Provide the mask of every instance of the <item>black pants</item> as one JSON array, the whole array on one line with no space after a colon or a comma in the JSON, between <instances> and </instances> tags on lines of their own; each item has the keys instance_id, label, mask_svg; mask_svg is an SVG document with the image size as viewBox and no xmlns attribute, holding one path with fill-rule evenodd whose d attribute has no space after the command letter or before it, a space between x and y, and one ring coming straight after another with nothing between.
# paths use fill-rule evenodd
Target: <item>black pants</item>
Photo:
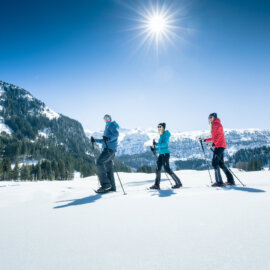
<instances>
[{"instance_id":1,"label":"black pants","mask_svg":"<svg viewBox=\"0 0 270 270\"><path fill-rule=\"evenodd\" d=\"M219 147L218 147L214 149L214 150L212 162L212 166L213 166L215 170L215 174L216 182L220 182L221 183L223 182L222 179L220 172L220 168L222 169L226 176L228 182L233 183L234 183L234 179L233 176L226 166L224 162L224 152L225 148Z\"/></svg>"},{"instance_id":2,"label":"black pants","mask_svg":"<svg viewBox=\"0 0 270 270\"><path fill-rule=\"evenodd\" d=\"M161 174L162 166L164 167L165 172L169 174L178 186L180 184L181 186L181 182L180 180L176 175L171 169L169 164L170 154L168 153L164 154L160 154L157 160L156 176L155 185L160 185Z\"/></svg>"},{"instance_id":3,"label":"black pants","mask_svg":"<svg viewBox=\"0 0 270 270\"><path fill-rule=\"evenodd\" d=\"M112 149L105 148L102 152L97 161L97 173L100 183L102 187L107 188L111 187L114 191L116 189L115 184L114 174L113 169L113 160L115 156L115 151L111 150Z\"/></svg>"}]
</instances>

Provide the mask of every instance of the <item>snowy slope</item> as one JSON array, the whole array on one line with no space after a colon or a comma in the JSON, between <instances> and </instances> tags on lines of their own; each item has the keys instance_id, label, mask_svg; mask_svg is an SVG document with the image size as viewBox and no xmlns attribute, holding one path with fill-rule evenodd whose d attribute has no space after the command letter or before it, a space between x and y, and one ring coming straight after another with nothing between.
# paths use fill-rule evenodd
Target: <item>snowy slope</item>
<instances>
[{"instance_id":1,"label":"snowy slope","mask_svg":"<svg viewBox=\"0 0 270 270\"><path fill-rule=\"evenodd\" d=\"M195 158L203 158L202 152L198 140L199 137L205 138L210 136L209 131L192 131L188 132L171 132L170 148L172 153L172 157L183 160ZM250 129L242 129L238 130L230 129L225 129L225 135L227 142L229 155L232 155L242 148L252 148L264 146L270 146L270 130ZM149 147L152 143L153 139L159 139L156 130L150 129L146 130L140 129L120 129L119 146L117 156L138 154L142 153L149 149ZM103 132L92 132L86 130L85 132L87 136L101 137Z\"/></svg>"},{"instance_id":2,"label":"snowy slope","mask_svg":"<svg viewBox=\"0 0 270 270\"><path fill-rule=\"evenodd\" d=\"M35 109L35 110L32 109L28 111L28 114L37 117L40 115L42 115L51 120L60 118L61 116L57 113L31 95L29 92L22 88L11 84L0 81L0 103L3 105L0 105L0 112L5 111L4 102L6 98L6 91L9 91L9 89L15 89L17 90L17 94L16 98L22 98L28 100L29 104L39 104L36 106L32 106L36 108ZM4 125L4 120L2 116L0 118L0 133L3 131L11 135L12 133L12 129L5 124Z\"/></svg>"},{"instance_id":3,"label":"snowy slope","mask_svg":"<svg viewBox=\"0 0 270 270\"><path fill-rule=\"evenodd\" d=\"M168 181L162 180L162 191L147 191L146 187L153 183L154 174L120 174L128 195L123 196L120 189L117 193L106 194L102 196L94 194L91 188L97 187L96 177L71 181L48 182L0 182L0 214L1 218L0 229L0 254L1 270L72 270L76 269L85 270L158 270L173 270L177 269L190 270L266 270L270 269L270 236L269 232L270 222L270 171L246 173L235 171L249 187L243 188L239 186L233 189L206 188L209 181L207 171L177 171L186 188L179 190L170 190Z\"/></svg>"},{"instance_id":4,"label":"snowy slope","mask_svg":"<svg viewBox=\"0 0 270 270\"><path fill-rule=\"evenodd\" d=\"M4 120L2 116L0 118L0 135L3 131L4 132L10 135L12 134L12 130L4 123ZM0 84L0 101L2 101L4 97L3 96L4 92L4 88L1 84L1 81ZM4 109L4 108L1 104L0 106L0 111L1 113Z\"/></svg>"},{"instance_id":5,"label":"snowy slope","mask_svg":"<svg viewBox=\"0 0 270 270\"><path fill-rule=\"evenodd\" d=\"M69 156L73 152L79 153L84 156L86 152L91 153L92 149L88 138L85 136L83 128L79 122L64 115L56 113L44 103L36 98L24 89L15 85L0 81L0 136L2 131L4 131L11 135L10 141L4 140L4 147L9 147L8 145L12 139L23 139L37 145L37 146L32 154L37 160L40 153L45 153L39 149L43 146L50 150L54 147L63 149L69 152ZM12 147L17 147L13 145Z\"/></svg>"}]
</instances>

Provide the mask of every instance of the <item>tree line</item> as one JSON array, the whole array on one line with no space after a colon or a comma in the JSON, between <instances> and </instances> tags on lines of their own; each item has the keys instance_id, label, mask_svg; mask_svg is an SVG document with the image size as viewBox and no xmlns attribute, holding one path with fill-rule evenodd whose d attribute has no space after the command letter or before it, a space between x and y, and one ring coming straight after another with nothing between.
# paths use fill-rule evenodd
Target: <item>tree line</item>
<instances>
[{"instance_id":1,"label":"tree line","mask_svg":"<svg viewBox=\"0 0 270 270\"><path fill-rule=\"evenodd\" d=\"M11 162L9 158L4 158L0 163L0 179L3 180L62 180L72 180L74 176L74 168L72 163L61 160L57 162L56 160L51 161L45 160L40 161L36 164L29 165L21 164L19 165L18 161L16 161L15 165L11 166Z\"/></svg>"}]
</instances>

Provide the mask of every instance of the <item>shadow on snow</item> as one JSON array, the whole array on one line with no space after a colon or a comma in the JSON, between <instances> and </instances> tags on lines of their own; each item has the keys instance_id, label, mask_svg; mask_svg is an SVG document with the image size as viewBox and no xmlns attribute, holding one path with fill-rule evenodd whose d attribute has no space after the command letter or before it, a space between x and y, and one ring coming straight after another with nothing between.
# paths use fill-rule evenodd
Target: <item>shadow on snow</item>
<instances>
[{"instance_id":1,"label":"shadow on snow","mask_svg":"<svg viewBox=\"0 0 270 270\"><path fill-rule=\"evenodd\" d=\"M127 183L124 185L133 186L140 186L146 184L154 184L155 180L153 179L151 180L139 181L137 182L135 181ZM170 181L166 178L162 179L161 180L161 184L167 181Z\"/></svg>"},{"instance_id":2,"label":"shadow on snow","mask_svg":"<svg viewBox=\"0 0 270 270\"><path fill-rule=\"evenodd\" d=\"M62 205L53 207L55 208L53 209L65 208L65 207L82 205L92 203L101 198L103 196L99 194L95 194L97 195L88 196L83 198L71 200L57 201L57 203L63 202L67 202L69 203ZM227 187L223 190L234 190L247 192L254 193L262 193L267 192L264 190L255 188L245 187L239 187L234 186L230 187ZM176 194L174 191L175 190L169 189L164 190L160 189L162 190L151 190L151 196L168 197L169 197ZM149 181L144 181L147 182Z\"/></svg>"},{"instance_id":3,"label":"shadow on snow","mask_svg":"<svg viewBox=\"0 0 270 270\"><path fill-rule=\"evenodd\" d=\"M254 193L262 193L267 191L264 190L255 188L247 187L242 187L233 186L229 187L226 187L225 190L227 189L228 190L234 190L247 192Z\"/></svg>"},{"instance_id":4,"label":"shadow on snow","mask_svg":"<svg viewBox=\"0 0 270 270\"><path fill-rule=\"evenodd\" d=\"M101 198L102 196L100 194L96 194L96 195L89 196L82 198L73 200L57 201L60 202L69 202L69 203L62 205L53 207L55 208L53 209L66 208L64 207L75 206L82 205L95 202L97 200Z\"/></svg>"},{"instance_id":5,"label":"shadow on snow","mask_svg":"<svg viewBox=\"0 0 270 270\"><path fill-rule=\"evenodd\" d=\"M154 180L147 180L143 181L139 181L141 182L137 181L139 182L133 181L134 182L125 183L125 185L132 186L139 186L150 183L154 183Z\"/></svg>"},{"instance_id":6,"label":"shadow on snow","mask_svg":"<svg viewBox=\"0 0 270 270\"><path fill-rule=\"evenodd\" d=\"M153 193L150 195L154 196L165 197L169 197L176 194L172 189L168 189L166 190L153 190Z\"/></svg>"}]
</instances>

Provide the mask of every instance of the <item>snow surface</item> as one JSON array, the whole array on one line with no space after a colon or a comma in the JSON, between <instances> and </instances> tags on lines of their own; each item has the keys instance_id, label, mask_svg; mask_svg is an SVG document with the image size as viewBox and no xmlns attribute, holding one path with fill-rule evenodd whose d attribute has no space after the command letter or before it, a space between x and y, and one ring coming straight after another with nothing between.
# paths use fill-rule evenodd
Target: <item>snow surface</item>
<instances>
[{"instance_id":1,"label":"snow surface","mask_svg":"<svg viewBox=\"0 0 270 270\"><path fill-rule=\"evenodd\" d=\"M33 101L34 100L33 96L27 93L26 95L25 93L25 99L26 97L29 101Z\"/></svg>"},{"instance_id":2,"label":"snow surface","mask_svg":"<svg viewBox=\"0 0 270 270\"><path fill-rule=\"evenodd\" d=\"M19 162L18 164L19 168L20 168L25 165L29 165L28 166L32 165L36 165L38 164L38 160L33 159L31 160L26 160L22 162ZM15 165L15 163L12 163L11 166L12 169L14 169ZM43 160L42 158L41 162Z\"/></svg>"},{"instance_id":3,"label":"snow surface","mask_svg":"<svg viewBox=\"0 0 270 270\"><path fill-rule=\"evenodd\" d=\"M1 82L0 83L0 95L1 97L4 92L5 91L3 86Z\"/></svg>"},{"instance_id":4,"label":"snow surface","mask_svg":"<svg viewBox=\"0 0 270 270\"><path fill-rule=\"evenodd\" d=\"M3 132L5 132L10 135L12 134L12 131L10 127L9 128L6 124L5 125L1 119L0 121L0 133Z\"/></svg>"},{"instance_id":5,"label":"snow surface","mask_svg":"<svg viewBox=\"0 0 270 270\"><path fill-rule=\"evenodd\" d=\"M44 137L46 139L49 137L50 133L50 129L49 128L45 128L45 129L38 131L39 136Z\"/></svg>"},{"instance_id":6,"label":"snow surface","mask_svg":"<svg viewBox=\"0 0 270 270\"><path fill-rule=\"evenodd\" d=\"M57 119L61 116L60 115L48 107L46 106L44 106L43 111L40 112L45 115L45 116L51 120L53 119Z\"/></svg>"},{"instance_id":7,"label":"snow surface","mask_svg":"<svg viewBox=\"0 0 270 270\"><path fill-rule=\"evenodd\" d=\"M270 270L270 213L270 171L246 172L233 171L248 185L244 188L240 186L231 189L221 188L210 188L206 186L209 182L207 171L176 171L185 186L182 190L170 190L168 181L164 178L161 184L163 190L159 191L146 190L153 182L154 174L135 174L119 173L128 195L123 195L118 184L118 192L101 195L95 194L92 189L97 187L97 180L95 176L84 179L77 179L73 181L13 182L0 182L0 263L3 270L57 270L61 269L100 270L173 270L177 269L190 270Z\"/></svg>"}]
</instances>

